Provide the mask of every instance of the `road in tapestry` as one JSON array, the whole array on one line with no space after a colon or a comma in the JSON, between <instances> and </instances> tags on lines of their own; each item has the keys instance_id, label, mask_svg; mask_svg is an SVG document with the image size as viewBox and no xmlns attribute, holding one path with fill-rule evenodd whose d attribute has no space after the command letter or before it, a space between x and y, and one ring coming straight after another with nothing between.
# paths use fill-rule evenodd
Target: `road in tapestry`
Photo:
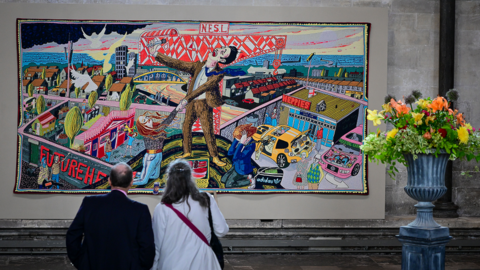
<instances>
[{"instance_id":1,"label":"road in tapestry","mask_svg":"<svg viewBox=\"0 0 480 270\"><path fill-rule=\"evenodd\" d=\"M119 162L127 162L134 169L133 193L153 193L154 187L165 188L167 165L177 157L190 161L197 184L201 189L233 193L315 193L368 194L366 159L359 147L365 134L365 112L368 104L367 73L369 23L267 23L163 21L65 21L18 19L19 82L18 157L15 193L108 193L108 177L111 166Z\"/></svg>"}]
</instances>

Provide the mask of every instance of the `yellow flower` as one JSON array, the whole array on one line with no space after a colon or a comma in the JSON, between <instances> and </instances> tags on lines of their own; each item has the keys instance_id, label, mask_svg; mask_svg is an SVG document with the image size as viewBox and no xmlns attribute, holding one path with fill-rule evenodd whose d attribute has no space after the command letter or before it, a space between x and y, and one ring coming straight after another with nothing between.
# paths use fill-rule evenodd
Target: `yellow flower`
<instances>
[{"instance_id":1,"label":"yellow flower","mask_svg":"<svg viewBox=\"0 0 480 270\"><path fill-rule=\"evenodd\" d=\"M415 113L413 112L411 113L414 119L415 123L415 125L421 125L423 123L422 120L422 119L425 114L423 113Z\"/></svg>"},{"instance_id":2,"label":"yellow flower","mask_svg":"<svg viewBox=\"0 0 480 270\"><path fill-rule=\"evenodd\" d=\"M367 108L368 114L367 119L372 121L374 126L377 126L381 124L381 122L384 118L382 114L380 112L378 115L377 110L368 110Z\"/></svg>"},{"instance_id":3,"label":"yellow flower","mask_svg":"<svg viewBox=\"0 0 480 270\"><path fill-rule=\"evenodd\" d=\"M435 116L427 116L425 121L426 125L429 125L429 122L433 122L435 120Z\"/></svg>"},{"instance_id":4,"label":"yellow flower","mask_svg":"<svg viewBox=\"0 0 480 270\"><path fill-rule=\"evenodd\" d=\"M415 103L417 103L419 107L423 108L427 108L427 105L430 103L426 100L424 99L420 99Z\"/></svg>"},{"instance_id":5,"label":"yellow flower","mask_svg":"<svg viewBox=\"0 0 480 270\"><path fill-rule=\"evenodd\" d=\"M396 129L393 129L387 133L387 139L390 138L396 137L394 136L398 133L398 129L394 128Z\"/></svg>"},{"instance_id":6,"label":"yellow flower","mask_svg":"<svg viewBox=\"0 0 480 270\"><path fill-rule=\"evenodd\" d=\"M376 136L378 138L380 136L381 132L380 128L379 130L378 128Z\"/></svg>"},{"instance_id":7,"label":"yellow flower","mask_svg":"<svg viewBox=\"0 0 480 270\"><path fill-rule=\"evenodd\" d=\"M461 127L457 129L457 134L460 141L460 143L466 144L468 143L469 135L467 128L463 127Z\"/></svg>"},{"instance_id":8,"label":"yellow flower","mask_svg":"<svg viewBox=\"0 0 480 270\"><path fill-rule=\"evenodd\" d=\"M383 104L382 107L383 108L385 112L390 113L392 113L392 108L390 104L391 103L386 103L388 104Z\"/></svg>"},{"instance_id":9,"label":"yellow flower","mask_svg":"<svg viewBox=\"0 0 480 270\"><path fill-rule=\"evenodd\" d=\"M473 130L473 128L470 123L466 123L464 127L468 130L471 130L469 131Z\"/></svg>"}]
</instances>

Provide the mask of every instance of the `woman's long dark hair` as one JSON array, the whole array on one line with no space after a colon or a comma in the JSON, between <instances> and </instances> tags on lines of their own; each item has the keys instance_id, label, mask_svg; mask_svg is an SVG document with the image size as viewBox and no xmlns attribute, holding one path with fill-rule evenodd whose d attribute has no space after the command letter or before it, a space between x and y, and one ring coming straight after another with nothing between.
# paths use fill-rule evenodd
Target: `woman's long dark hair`
<instances>
[{"instance_id":1,"label":"woman's long dark hair","mask_svg":"<svg viewBox=\"0 0 480 270\"><path fill-rule=\"evenodd\" d=\"M198 201L202 207L207 207L208 203L207 198L201 194L196 185L192 176L192 170L189 164L186 160L181 159L177 159L169 164L167 171L167 179L166 188L161 200L162 204L166 204L181 203L186 201L190 212L190 206L187 199L190 194L193 200Z\"/></svg>"}]
</instances>

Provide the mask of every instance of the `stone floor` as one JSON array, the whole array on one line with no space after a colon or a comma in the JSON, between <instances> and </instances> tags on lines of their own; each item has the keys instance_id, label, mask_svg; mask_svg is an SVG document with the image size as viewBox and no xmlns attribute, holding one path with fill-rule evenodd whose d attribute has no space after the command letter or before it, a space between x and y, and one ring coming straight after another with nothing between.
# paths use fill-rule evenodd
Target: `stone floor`
<instances>
[{"instance_id":1,"label":"stone floor","mask_svg":"<svg viewBox=\"0 0 480 270\"><path fill-rule=\"evenodd\" d=\"M360 270L365 269L371 270L392 269L401 269L401 255L332 255L328 254L318 255L303 255L226 255L226 263L225 270L321 270L337 270L356 269ZM8 269L23 270L31 269L46 270L59 270L74 269L66 256L0 256L0 270ZM480 270L480 254L470 254L466 255L446 254L446 270Z\"/></svg>"}]
</instances>

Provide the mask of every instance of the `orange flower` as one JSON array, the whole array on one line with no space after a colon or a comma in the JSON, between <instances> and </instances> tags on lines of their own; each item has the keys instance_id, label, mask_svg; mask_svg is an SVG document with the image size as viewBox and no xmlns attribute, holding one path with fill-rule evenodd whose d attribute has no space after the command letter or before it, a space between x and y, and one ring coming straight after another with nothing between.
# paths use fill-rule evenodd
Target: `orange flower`
<instances>
[{"instance_id":1,"label":"orange flower","mask_svg":"<svg viewBox=\"0 0 480 270\"><path fill-rule=\"evenodd\" d=\"M445 98L438 96L440 97L438 97L432 101L432 103L428 105L428 108L432 110L434 114L436 111L440 111L444 109L444 108L448 110L448 103L445 99Z\"/></svg>"},{"instance_id":2,"label":"orange flower","mask_svg":"<svg viewBox=\"0 0 480 270\"><path fill-rule=\"evenodd\" d=\"M392 98L390 103L393 108L397 111L397 116L407 114L410 110L410 108L400 100L397 102Z\"/></svg>"},{"instance_id":3,"label":"orange flower","mask_svg":"<svg viewBox=\"0 0 480 270\"><path fill-rule=\"evenodd\" d=\"M392 98L390 102L391 106L391 107L396 108L394 107L398 106L398 103Z\"/></svg>"},{"instance_id":4,"label":"orange flower","mask_svg":"<svg viewBox=\"0 0 480 270\"><path fill-rule=\"evenodd\" d=\"M462 126L465 126L465 121L463 117L463 115L464 114L460 113L456 116L457 119L457 123Z\"/></svg>"},{"instance_id":5,"label":"orange flower","mask_svg":"<svg viewBox=\"0 0 480 270\"><path fill-rule=\"evenodd\" d=\"M444 104L444 109L447 110L449 109L450 105L450 104L446 99L442 97Z\"/></svg>"},{"instance_id":6,"label":"orange flower","mask_svg":"<svg viewBox=\"0 0 480 270\"><path fill-rule=\"evenodd\" d=\"M431 134L428 130L423 136L423 138L427 139L427 140L432 138Z\"/></svg>"},{"instance_id":7,"label":"orange flower","mask_svg":"<svg viewBox=\"0 0 480 270\"><path fill-rule=\"evenodd\" d=\"M453 115L454 117L458 112L458 111L456 108L454 112L452 109L448 109L449 115Z\"/></svg>"},{"instance_id":8,"label":"orange flower","mask_svg":"<svg viewBox=\"0 0 480 270\"><path fill-rule=\"evenodd\" d=\"M407 105L404 104L404 105L399 106L397 109L397 118L400 115L408 114L408 113L410 110L409 106L408 108Z\"/></svg>"}]
</instances>

